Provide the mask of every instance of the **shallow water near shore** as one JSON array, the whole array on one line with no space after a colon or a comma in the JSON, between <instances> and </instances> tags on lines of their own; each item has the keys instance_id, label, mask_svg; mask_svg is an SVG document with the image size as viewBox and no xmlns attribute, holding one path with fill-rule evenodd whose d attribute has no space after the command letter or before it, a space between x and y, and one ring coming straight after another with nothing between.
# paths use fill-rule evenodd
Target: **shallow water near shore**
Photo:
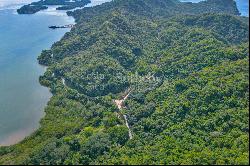
<instances>
[{"instance_id":1,"label":"shallow water near shore","mask_svg":"<svg viewBox=\"0 0 250 166\"><path fill-rule=\"evenodd\" d=\"M72 17L68 17L65 13L56 11L52 8L48 10L34 15L17 15L15 9L10 9L0 10L0 145L9 145L19 141L39 127L39 121L44 114L44 109L51 96L51 95L47 87L42 87L39 83L39 76L43 74L46 68L41 66L37 63L37 57L43 49L48 49L52 44L60 39L69 29L52 30L47 27L51 25L63 25L75 22Z\"/></svg>"},{"instance_id":2,"label":"shallow water near shore","mask_svg":"<svg viewBox=\"0 0 250 166\"><path fill-rule=\"evenodd\" d=\"M15 144L28 136L38 128L40 119L44 116L44 109L52 95L46 87L42 87L39 83L39 76L45 72L45 67L41 66L37 63L37 57L43 49L49 49L53 43L59 40L67 32L71 30L69 28L52 30L47 27L54 25L60 26L74 23L74 19L67 16L65 11L56 11L57 6L49 7L49 9L41 11L32 15L18 15L16 9L25 3L31 2L37 0L4 0L0 2L0 146L5 146ZM112 0L92 0L92 3L87 5L89 7L98 5Z\"/></svg>"}]
</instances>

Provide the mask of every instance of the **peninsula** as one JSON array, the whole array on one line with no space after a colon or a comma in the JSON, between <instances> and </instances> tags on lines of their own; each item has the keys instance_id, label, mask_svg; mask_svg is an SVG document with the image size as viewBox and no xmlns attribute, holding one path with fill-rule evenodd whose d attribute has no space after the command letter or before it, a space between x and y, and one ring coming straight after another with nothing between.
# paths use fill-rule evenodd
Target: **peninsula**
<instances>
[{"instance_id":1,"label":"peninsula","mask_svg":"<svg viewBox=\"0 0 250 166\"><path fill-rule=\"evenodd\" d=\"M207 0L197 3L188 3L177 0L114 0L100 5L67 12L67 14L74 17L76 24L61 40L53 44L51 48L42 52L38 58L39 63L47 66L47 70L39 79L40 83L49 88L53 95L45 110L46 114L41 121L41 127L30 136L18 144L8 147L0 147L0 164L43 165L249 165L249 36L249 21L240 15L235 0Z\"/></svg>"}]
</instances>

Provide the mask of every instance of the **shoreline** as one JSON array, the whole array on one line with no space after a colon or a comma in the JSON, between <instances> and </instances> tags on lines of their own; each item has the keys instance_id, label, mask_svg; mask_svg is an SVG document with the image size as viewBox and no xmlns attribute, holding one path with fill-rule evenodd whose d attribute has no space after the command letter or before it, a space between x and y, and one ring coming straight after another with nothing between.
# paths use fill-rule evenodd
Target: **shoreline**
<instances>
[{"instance_id":1,"label":"shoreline","mask_svg":"<svg viewBox=\"0 0 250 166\"><path fill-rule=\"evenodd\" d=\"M1 140L0 147L5 147L14 146L19 143L20 143L36 133L36 132L41 126L41 125L40 121L44 118L46 114L45 110L48 105L49 102L53 96L53 95L49 87L45 86L40 83L39 78L41 76L47 71L48 67L49 66L42 65L38 62L37 58L40 54L42 50L46 49L51 49L52 45L51 45L47 48L43 48L40 50L38 55L34 56L36 60L35 61L33 65L36 65L42 73L38 75L36 83L37 82L41 88L45 88L48 92L49 97L46 103L43 107L39 113L42 116L36 119L38 119L37 126L33 126L25 128L26 127L8 132L8 134L4 135L3 139ZM52 7L48 9L47 13L46 10L38 14L38 13L33 15L32 17L36 17L36 15L44 15L48 14L48 18L50 14L56 16L55 12L59 14L60 15L57 16L63 17L67 20L71 20L72 18L72 21L64 21L66 22L75 24L75 20L74 17L67 15L66 11L56 11L50 10L54 7ZM16 9L16 8L21 5L17 5L14 7L2 8L0 11L4 12L4 10L8 11L12 14L17 14ZM64 33L59 39L54 41L52 44L61 40L67 32L64 32ZM65 13L62 15L59 13ZM32 111L35 112L37 111Z\"/></svg>"},{"instance_id":2,"label":"shoreline","mask_svg":"<svg viewBox=\"0 0 250 166\"><path fill-rule=\"evenodd\" d=\"M7 143L2 143L1 142L0 147L5 147L14 146L19 143L20 143L25 140L31 136L36 133L36 132L41 126L41 120L46 116L46 112L45 111L47 107L49 102L54 95L51 91L51 88L40 83L39 78L38 79L39 84L42 88L43 87L47 88L51 96L49 97L48 101L44 107L42 111L43 116L40 119L39 117L38 127L31 132L26 132L30 134L23 134L22 131L20 135L19 133L17 137L14 131L11 135L15 135L15 141L14 141ZM51 6L47 9L31 15L35 15L46 14L51 15L49 14L56 15L62 13L63 13L63 15L66 19L69 18L73 19L73 23L71 24L77 25L76 20L73 16L69 15L68 15L67 11L56 10L52 10L50 9L55 9L56 6ZM93 7L97 5L99 5L106 2L108 2L111 0L106 0L102 1L98 1L96 4L95 1L92 5L92 2L85 6L86 7ZM36 64L38 64L43 70L43 74L39 76L39 77L43 75L47 71L49 66L40 64L37 59ZM17 13L16 8L21 5L16 5L15 8L9 9L2 9L5 10L13 10L15 11L13 14L21 15ZM63 38L66 33L66 31L58 41L57 39L54 43L58 42ZM52 45L50 45L48 49L51 49ZM42 50L40 52L36 58L40 55ZM70 32L72 28L72 26L69 31ZM20 131L16 131L19 132L20 134ZM72 11L71 9L70 11ZM3 140L2 142L4 142Z\"/></svg>"}]
</instances>

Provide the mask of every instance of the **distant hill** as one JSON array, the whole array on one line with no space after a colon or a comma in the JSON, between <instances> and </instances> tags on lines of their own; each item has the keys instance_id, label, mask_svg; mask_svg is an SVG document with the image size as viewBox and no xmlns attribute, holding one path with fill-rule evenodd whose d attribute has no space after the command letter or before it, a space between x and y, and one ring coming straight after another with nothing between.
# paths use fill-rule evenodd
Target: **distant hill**
<instances>
[{"instance_id":1,"label":"distant hill","mask_svg":"<svg viewBox=\"0 0 250 166\"><path fill-rule=\"evenodd\" d=\"M56 10L70 10L74 9L78 7L83 7L92 1L88 0L71 0L73 1L67 0L41 0L37 2L33 2L30 4L22 6L20 9L17 9L18 14L33 14L38 12L42 10L44 10L48 8L48 6L54 5L61 6L56 8L58 9Z\"/></svg>"}]
</instances>

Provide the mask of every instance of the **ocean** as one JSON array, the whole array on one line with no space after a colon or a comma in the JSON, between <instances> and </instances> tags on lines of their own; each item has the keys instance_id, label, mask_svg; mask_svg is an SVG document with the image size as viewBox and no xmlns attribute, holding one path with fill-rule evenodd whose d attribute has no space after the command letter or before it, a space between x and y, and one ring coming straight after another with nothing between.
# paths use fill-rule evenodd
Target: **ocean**
<instances>
[{"instance_id":1,"label":"ocean","mask_svg":"<svg viewBox=\"0 0 250 166\"><path fill-rule=\"evenodd\" d=\"M44 109L52 95L46 87L42 87L39 83L39 76L45 72L45 67L41 66L37 63L37 58L43 49L49 49L52 44L60 39L69 29L60 29L52 30L48 28L48 26L55 25L63 25L75 23L73 17L68 17L64 11L56 11L56 6L51 7L47 10L42 11L32 15L18 15L16 9L26 3L29 3L36 0L0 0L0 146L10 145L16 143L32 133L36 129L39 127L39 121L44 115ZM94 6L111 0L94 0L87 6Z\"/></svg>"},{"instance_id":2,"label":"ocean","mask_svg":"<svg viewBox=\"0 0 250 166\"><path fill-rule=\"evenodd\" d=\"M52 7L48 10L32 15L17 15L15 8L9 8L0 10L0 145L7 145L15 143L23 138L39 127L39 121L44 114L44 109L51 96L48 88L43 87L38 83L39 76L43 74L46 68L37 64L37 57L43 49L48 49L52 44L60 39L69 29L64 29L52 30L47 27L51 25L63 25L71 23L74 23L74 19L68 16L64 13L55 11Z\"/></svg>"}]
</instances>

